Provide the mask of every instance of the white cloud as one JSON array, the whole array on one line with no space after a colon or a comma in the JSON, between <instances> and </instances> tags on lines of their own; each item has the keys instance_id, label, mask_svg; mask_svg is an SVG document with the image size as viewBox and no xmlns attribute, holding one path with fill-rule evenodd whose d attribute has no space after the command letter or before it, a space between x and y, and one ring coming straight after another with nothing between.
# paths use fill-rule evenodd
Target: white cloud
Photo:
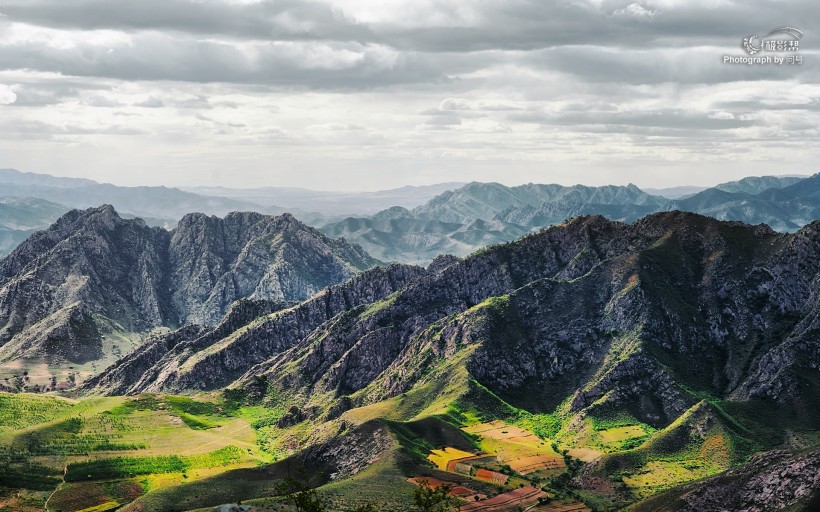
<instances>
[{"instance_id":1,"label":"white cloud","mask_svg":"<svg viewBox=\"0 0 820 512\"><path fill-rule=\"evenodd\" d=\"M253 184L367 188L450 180L546 181L603 183L632 181L652 185L722 181L754 172L812 172L820 163L820 150L815 143L820 119L820 77L817 66L725 66L719 56L737 51L747 26L758 26L763 34L784 13L809 25L820 23L820 12L809 0L796 0L787 7L771 0L754 0L749 4L709 0L545 0L420 1L236 0L4 0L0 28L0 85L0 156L0 166L82 175L122 184ZM800 51L813 60L816 51L807 46ZM764 168L777 160L779 169Z\"/></svg>"},{"instance_id":2,"label":"white cloud","mask_svg":"<svg viewBox=\"0 0 820 512\"><path fill-rule=\"evenodd\" d=\"M17 100L17 94L8 85L0 84L0 105L9 105L15 103Z\"/></svg>"},{"instance_id":3,"label":"white cloud","mask_svg":"<svg viewBox=\"0 0 820 512\"><path fill-rule=\"evenodd\" d=\"M717 119L728 120L735 119L735 117L732 113L724 111L720 111L718 112L714 112L707 115L711 119Z\"/></svg>"},{"instance_id":4,"label":"white cloud","mask_svg":"<svg viewBox=\"0 0 820 512\"><path fill-rule=\"evenodd\" d=\"M618 16L629 16L637 18L651 18L659 14L659 12L645 7L637 3L632 3L621 9L618 9L613 12L613 15Z\"/></svg>"}]
</instances>

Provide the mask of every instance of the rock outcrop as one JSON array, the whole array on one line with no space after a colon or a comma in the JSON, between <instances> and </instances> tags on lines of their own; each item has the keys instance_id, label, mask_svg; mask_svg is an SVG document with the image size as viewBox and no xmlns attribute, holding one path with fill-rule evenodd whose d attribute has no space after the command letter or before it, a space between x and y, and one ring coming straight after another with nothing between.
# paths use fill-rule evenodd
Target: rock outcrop
<instances>
[{"instance_id":1,"label":"rock outcrop","mask_svg":"<svg viewBox=\"0 0 820 512\"><path fill-rule=\"evenodd\" d=\"M303 303L286 308L256 303L251 313L239 315L243 310L252 306L246 301L239 301L220 324L210 329L193 326L150 339L138 349L101 374L86 383L86 389L105 394L131 394L148 391L199 389L214 389L226 386L261 363L287 350L324 324L349 310L381 300L419 278L424 272L423 268L396 264L386 267L378 267L365 272L342 284L328 288Z\"/></svg>"},{"instance_id":2,"label":"rock outcrop","mask_svg":"<svg viewBox=\"0 0 820 512\"><path fill-rule=\"evenodd\" d=\"M712 511L739 512L763 512L783 510L797 510L814 511L820 503L820 452L814 451L797 455L781 450L757 454L746 464L722 474L649 499L633 508L636 512L689 512Z\"/></svg>"}]
</instances>

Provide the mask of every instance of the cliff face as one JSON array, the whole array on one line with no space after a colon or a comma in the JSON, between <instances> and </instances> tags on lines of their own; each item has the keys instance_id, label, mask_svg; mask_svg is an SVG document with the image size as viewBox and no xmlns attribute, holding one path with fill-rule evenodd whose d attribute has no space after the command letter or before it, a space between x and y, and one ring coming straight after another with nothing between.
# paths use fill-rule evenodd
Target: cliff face
<instances>
[{"instance_id":1,"label":"cliff face","mask_svg":"<svg viewBox=\"0 0 820 512\"><path fill-rule=\"evenodd\" d=\"M100 331L146 332L156 327L194 324L213 325L221 319L234 301L244 298L276 302L292 302L306 299L321 289L345 280L377 263L359 248L340 240L329 239L286 214L274 217L251 213L231 213L223 219L197 214L186 215L174 231L148 227L143 221L121 219L111 206L69 212L47 230L34 234L0 263L0 361L22 358L42 358L53 361L82 362L99 358L102 347Z\"/></svg>"},{"instance_id":2,"label":"cliff face","mask_svg":"<svg viewBox=\"0 0 820 512\"><path fill-rule=\"evenodd\" d=\"M86 211L73 211L60 218L51 228L33 235L0 263L0 342L5 343L42 320L76 303L83 304L88 311L105 315L133 331L146 330L156 326L173 323L175 315L170 306L165 276L168 265L166 248L170 238L169 233L158 228L150 228L141 221L121 219L110 205Z\"/></svg>"},{"instance_id":3,"label":"cliff face","mask_svg":"<svg viewBox=\"0 0 820 512\"><path fill-rule=\"evenodd\" d=\"M187 215L181 220L170 241L169 256L171 267L170 280L173 291L171 301L180 318L179 324L214 324L222 317L231 303L244 297L281 301L303 300L329 285L344 281L356 273L372 266L377 262L357 246L352 246L341 240L330 239L301 223L289 214L274 217L253 213L232 213L223 219L197 214Z\"/></svg>"}]
</instances>

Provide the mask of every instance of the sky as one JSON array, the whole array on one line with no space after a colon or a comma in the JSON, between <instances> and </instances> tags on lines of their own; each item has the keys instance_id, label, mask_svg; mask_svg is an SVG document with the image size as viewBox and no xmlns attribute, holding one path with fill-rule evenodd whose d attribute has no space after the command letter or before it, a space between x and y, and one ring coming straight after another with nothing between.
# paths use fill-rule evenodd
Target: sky
<instances>
[{"instance_id":1,"label":"sky","mask_svg":"<svg viewBox=\"0 0 820 512\"><path fill-rule=\"evenodd\" d=\"M370 190L453 181L496 181L511 185L529 182L596 185L633 183L647 187L714 184L755 174L811 174L820 170L820 13L815 0L774 1L410 0L0 0L0 167L128 185L293 186L327 190ZM803 30L797 53L759 52L755 57L801 56L803 64L730 64L723 57L749 57L740 44L746 36L759 46L767 39L791 36L768 34L782 26Z\"/></svg>"}]
</instances>

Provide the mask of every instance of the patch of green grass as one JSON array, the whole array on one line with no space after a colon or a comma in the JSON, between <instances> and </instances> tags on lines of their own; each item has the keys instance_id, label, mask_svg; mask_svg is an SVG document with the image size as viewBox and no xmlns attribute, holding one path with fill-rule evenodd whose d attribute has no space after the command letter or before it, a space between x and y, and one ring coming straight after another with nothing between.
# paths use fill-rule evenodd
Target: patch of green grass
<instances>
[{"instance_id":1,"label":"patch of green grass","mask_svg":"<svg viewBox=\"0 0 820 512\"><path fill-rule=\"evenodd\" d=\"M184 472L188 467L182 458L175 455L169 456L137 457L120 457L94 460L69 464L65 477L66 482L73 482L85 480L97 480L109 478L118 478L159 473Z\"/></svg>"},{"instance_id":2,"label":"patch of green grass","mask_svg":"<svg viewBox=\"0 0 820 512\"><path fill-rule=\"evenodd\" d=\"M475 379L471 379L468 383L468 391L459 400L455 405L458 411L462 411L462 414L470 414L473 418L477 418L481 422L491 421L495 419L501 419L509 422L513 422L517 420L519 416L520 410L506 402Z\"/></svg>"},{"instance_id":3,"label":"patch of green grass","mask_svg":"<svg viewBox=\"0 0 820 512\"><path fill-rule=\"evenodd\" d=\"M395 292L384 299L372 303L363 308L363 310L358 317L361 319L366 319L380 311L385 309L393 305L396 301L398 294Z\"/></svg>"},{"instance_id":4,"label":"patch of green grass","mask_svg":"<svg viewBox=\"0 0 820 512\"><path fill-rule=\"evenodd\" d=\"M233 414L219 404L214 402L197 400L184 396L166 396L165 401L175 412L199 416L230 416Z\"/></svg>"},{"instance_id":5,"label":"patch of green grass","mask_svg":"<svg viewBox=\"0 0 820 512\"><path fill-rule=\"evenodd\" d=\"M205 430L217 427L219 425L208 420L204 418L183 412L179 413L180 418L189 428L196 430Z\"/></svg>"},{"instance_id":6,"label":"patch of green grass","mask_svg":"<svg viewBox=\"0 0 820 512\"><path fill-rule=\"evenodd\" d=\"M120 435L115 433L83 433L84 420L80 418L71 418L41 427L21 435L16 439L14 444L16 448L34 455L83 455L98 451L120 451L144 448L144 445L133 443L123 443L115 441Z\"/></svg>"},{"instance_id":7,"label":"patch of green grass","mask_svg":"<svg viewBox=\"0 0 820 512\"><path fill-rule=\"evenodd\" d=\"M54 397L26 394L16 394L0 392L0 427L7 427L13 429L21 429L33 425L47 422L55 419L67 413L72 407L72 403L66 400Z\"/></svg>"},{"instance_id":8,"label":"patch of green grass","mask_svg":"<svg viewBox=\"0 0 820 512\"><path fill-rule=\"evenodd\" d=\"M226 466L241 461L245 455L241 449L234 446L229 446L222 449L202 455L180 456L175 455L163 456L133 457L121 457L93 460L68 464L65 479L68 482L129 477L139 475L181 472L191 469Z\"/></svg>"},{"instance_id":9,"label":"patch of green grass","mask_svg":"<svg viewBox=\"0 0 820 512\"><path fill-rule=\"evenodd\" d=\"M546 413L533 413L510 404L491 391L476 380L469 380L469 391L456 402L449 405L448 416L453 419L455 424L465 426L500 419L534 433L537 436L543 439L552 439L561 428L562 420L558 415Z\"/></svg>"},{"instance_id":10,"label":"patch of green grass","mask_svg":"<svg viewBox=\"0 0 820 512\"><path fill-rule=\"evenodd\" d=\"M531 431L537 436L543 439L550 439L554 438L561 428L562 422L561 418L553 414L534 414L524 411L520 411L518 421L514 423L523 429Z\"/></svg>"},{"instance_id":11,"label":"patch of green grass","mask_svg":"<svg viewBox=\"0 0 820 512\"><path fill-rule=\"evenodd\" d=\"M6 447L0 447L0 487L11 488L22 488L40 491L52 490L59 484L61 471L54 468L47 467L35 462L31 461L27 453L13 450Z\"/></svg>"},{"instance_id":12,"label":"patch of green grass","mask_svg":"<svg viewBox=\"0 0 820 512\"><path fill-rule=\"evenodd\" d=\"M196 400L190 397L169 395L165 396L146 394L127 401L105 413L115 418L121 418L137 411L166 411L170 414L178 417L190 428L196 430L206 430L220 426L220 420L231 418L235 416L238 408L231 403L225 400L218 401Z\"/></svg>"},{"instance_id":13,"label":"patch of green grass","mask_svg":"<svg viewBox=\"0 0 820 512\"><path fill-rule=\"evenodd\" d=\"M106 414L116 417L126 416L131 414L136 411L153 411L166 410L167 406L164 401L156 395L150 394L145 394L137 397L128 399L121 404L107 411Z\"/></svg>"}]
</instances>

